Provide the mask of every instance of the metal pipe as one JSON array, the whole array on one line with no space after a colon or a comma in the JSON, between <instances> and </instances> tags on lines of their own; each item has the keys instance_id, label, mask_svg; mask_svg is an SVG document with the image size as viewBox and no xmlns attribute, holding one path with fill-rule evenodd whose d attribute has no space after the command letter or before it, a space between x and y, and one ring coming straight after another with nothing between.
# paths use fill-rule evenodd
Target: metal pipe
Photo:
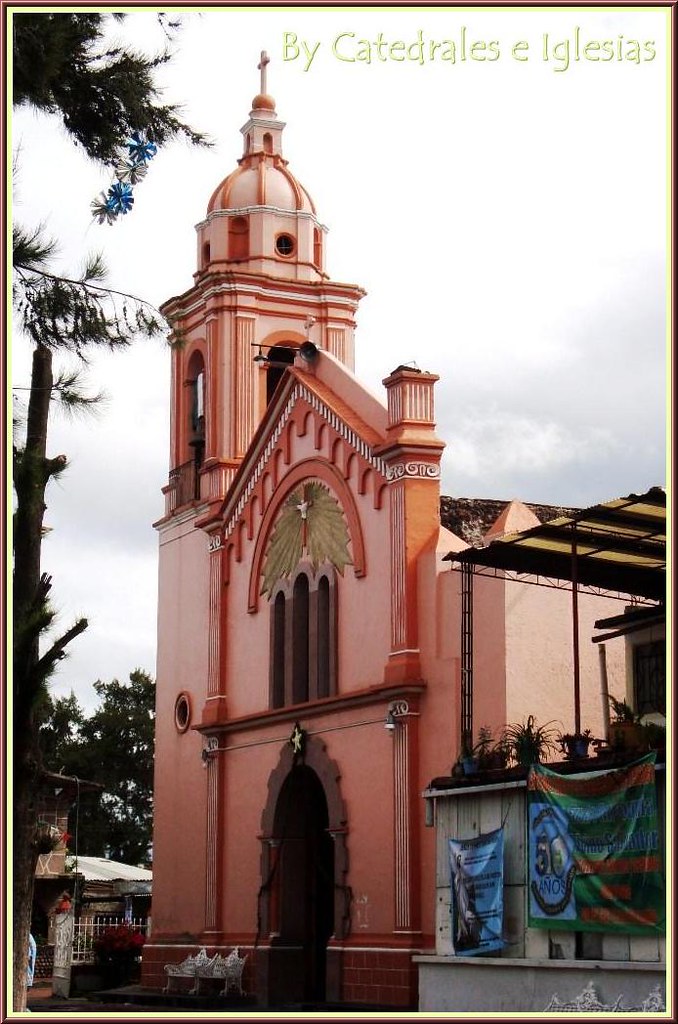
<instances>
[{"instance_id":1,"label":"metal pipe","mask_svg":"<svg viewBox=\"0 0 678 1024\"><path fill-rule=\"evenodd\" d=\"M575 733L579 734L581 730L580 687L580 663L579 640L578 591L576 523L572 523L572 618L573 640L574 697L574 725Z\"/></svg>"},{"instance_id":2,"label":"metal pipe","mask_svg":"<svg viewBox=\"0 0 678 1024\"><path fill-rule=\"evenodd\" d=\"M605 643L601 643L598 649L599 659L602 705L605 740L609 742L610 711L609 706L609 694L606 651Z\"/></svg>"}]
</instances>

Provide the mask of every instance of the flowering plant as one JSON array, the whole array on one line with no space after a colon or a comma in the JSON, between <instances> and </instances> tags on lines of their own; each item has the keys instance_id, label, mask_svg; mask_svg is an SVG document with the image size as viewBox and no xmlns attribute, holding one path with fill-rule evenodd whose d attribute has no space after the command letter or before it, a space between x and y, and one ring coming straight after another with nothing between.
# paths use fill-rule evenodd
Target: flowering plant
<instances>
[{"instance_id":1,"label":"flowering plant","mask_svg":"<svg viewBox=\"0 0 678 1024\"><path fill-rule=\"evenodd\" d=\"M40 822L36 828L34 840L34 847L39 854L45 854L50 853L65 845L70 838L70 834L66 832L62 832L57 826Z\"/></svg>"},{"instance_id":2,"label":"flowering plant","mask_svg":"<svg viewBox=\"0 0 678 1024\"><path fill-rule=\"evenodd\" d=\"M130 927L125 923L105 929L95 940L93 944L95 955L100 963L113 963L136 960L140 954L146 938L143 933Z\"/></svg>"}]
</instances>

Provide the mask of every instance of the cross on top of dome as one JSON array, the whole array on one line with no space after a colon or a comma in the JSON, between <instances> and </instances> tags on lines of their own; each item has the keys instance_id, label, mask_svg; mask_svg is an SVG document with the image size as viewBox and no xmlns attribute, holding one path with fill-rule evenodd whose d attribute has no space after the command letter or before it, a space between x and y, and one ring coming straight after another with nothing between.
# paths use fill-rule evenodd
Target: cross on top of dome
<instances>
[{"instance_id":1,"label":"cross on top of dome","mask_svg":"<svg viewBox=\"0 0 678 1024\"><path fill-rule=\"evenodd\" d=\"M267 91L266 76L267 78L266 70L267 66L270 62L270 59L265 51L262 51L260 62L257 66L260 71L260 92L265 95Z\"/></svg>"},{"instance_id":2,"label":"cross on top of dome","mask_svg":"<svg viewBox=\"0 0 678 1024\"><path fill-rule=\"evenodd\" d=\"M270 62L270 59L266 51L261 51L260 61L257 67L260 72L260 92L254 99L252 105L253 111L258 110L264 110L275 111L275 101L267 92L267 67Z\"/></svg>"}]
</instances>

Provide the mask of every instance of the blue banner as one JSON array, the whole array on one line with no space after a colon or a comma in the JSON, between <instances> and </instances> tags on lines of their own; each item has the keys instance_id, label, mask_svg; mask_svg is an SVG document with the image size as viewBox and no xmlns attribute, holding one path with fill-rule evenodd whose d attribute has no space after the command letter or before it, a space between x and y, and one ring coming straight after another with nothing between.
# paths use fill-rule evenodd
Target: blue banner
<instances>
[{"instance_id":1,"label":"blue banner","mask_svg":"<svg viewBox=\"0 0 678 1024\"><path fill-rule=\"evenodd\" d=\"M464 840L448 839L451 876L451 891L452 939L456 955L482 955L503 948L503 828L487 834Z\"/></svg>"}]
</instances>

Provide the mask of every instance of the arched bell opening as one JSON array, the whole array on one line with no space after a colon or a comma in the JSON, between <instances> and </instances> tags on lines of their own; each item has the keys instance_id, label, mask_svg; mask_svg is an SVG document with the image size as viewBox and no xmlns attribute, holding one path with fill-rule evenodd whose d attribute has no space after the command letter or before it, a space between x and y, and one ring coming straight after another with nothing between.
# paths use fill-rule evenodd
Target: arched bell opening
<instances>
[{"instance_id":1,"label":"arched bell opening","mask_svg":"<svg viewBox=\"0 0 678 1024\"><path fill-rule=\"evenodd\" d=\"M206 441L206 415L205 411L206 397L206 379L204 359L201 352L194 351L188 363L186 383L188 390L188 401L187 406L188 420L186 427L187 452L185 458L193 464L194 498L199 496L198 474L204 462Z\"/></svg>"},{"instance_id":2,"label":"arched bell opening","mask_svg":"<svg viewBox=\"0 0 678 1024\"><path fill-rule=\"evenodd\" d=\"M268 358L269 362L266 373L266 404L270 403L276 388L287 367L293 364L297 352L296 348L290 347L283 344L271 347L268 352Z\"/></svg>"}]
</instances>

